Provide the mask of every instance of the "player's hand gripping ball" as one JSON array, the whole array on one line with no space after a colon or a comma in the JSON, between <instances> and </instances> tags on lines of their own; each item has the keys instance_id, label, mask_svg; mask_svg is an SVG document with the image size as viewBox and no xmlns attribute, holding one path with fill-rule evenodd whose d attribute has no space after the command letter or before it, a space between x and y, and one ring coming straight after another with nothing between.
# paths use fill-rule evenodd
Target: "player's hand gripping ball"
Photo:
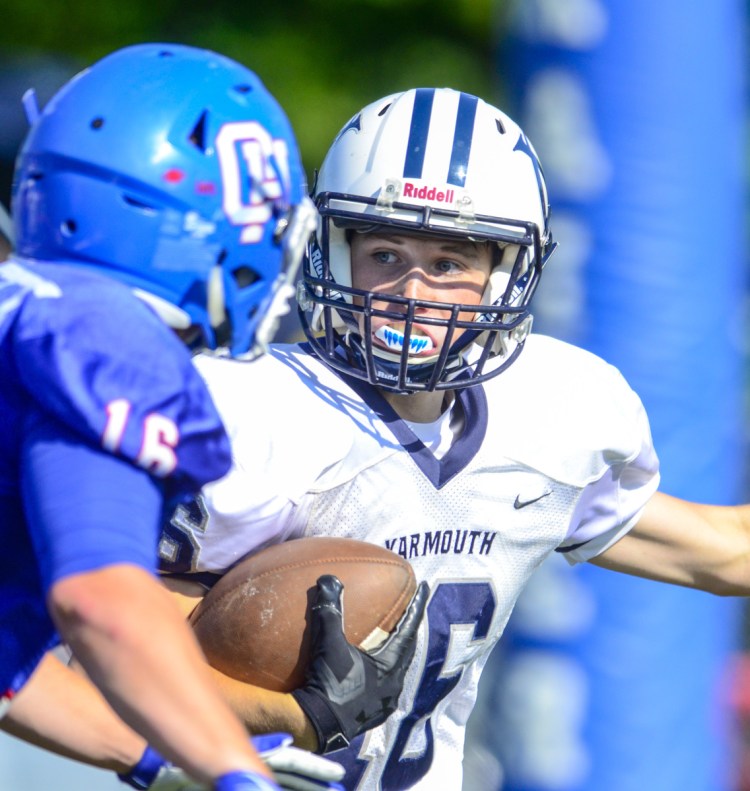
<instances>
[{"instance_id":1,"label":"player's hand gripping ball","mask_svg":"<svg viewBox=\"0 0 750 791\"><path fill-rule=\"evenodd\" d=\"M270 690L288 692L303 685L310 652L310 631L308 621L308 606L316 590L316 582L323 575L335 575L344 585L343 610L344 632L349 643L369 651L377 647L397 625L415 593L416 581L411 565L399 555L376 545L351 539L312 537L283 542L247 557L227 572L208 593L192 614L190 621L209 663L227 676Z\"/></svg>"}]
</instances>

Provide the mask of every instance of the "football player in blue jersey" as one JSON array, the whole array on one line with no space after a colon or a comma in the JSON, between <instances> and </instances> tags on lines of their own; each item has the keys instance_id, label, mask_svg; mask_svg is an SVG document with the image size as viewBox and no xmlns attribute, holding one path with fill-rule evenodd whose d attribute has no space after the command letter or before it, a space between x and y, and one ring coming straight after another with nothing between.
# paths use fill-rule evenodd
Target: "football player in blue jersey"
<instances>
[{"instance_id":1,"label":"football player in blue jersey","mask_svg":"<svg viewBox=\"0 0 750 791\"><path fill-rule=\"evenodd\" d=\"M263 352L286 305L316 210L307 197L296 142L284 112L252 71L216 53L184 46L146 43L117 51L75 76L40 112L31 93L24 97L31 128L18 157L13 183L14 255L0 266L0 594L0 709L6 730L61 752L97 762L85 738L94 737L99 715L109 722L105 698L126 722L203 784L223 791L279 788L210 678L193 635L154 574L161 514L230 468L230 448L225 429L191 360L191 349L222 349L227 356L251 359ZM112 763L134 787L184 787L154 782L169 767L154 749L126 757L129 730L122 726L120 754ZM63 637L102 694L46 653Z\"/></svg>"},{"instance_id":2,"label":"football player in blue jersey","mask_svg":"<svg viewBox=\"0 0 750 791\"><path fill-rule=\"evenodd\" d=\"M542 169L525 134L505 113L472 95L448 89L416 89L389 96L368 105L341 129L322 166L313 192L321 219L304 267L298 299L307 342L276 345L252 367L201 355L195 358L232 438L235 464L227 476L204 487L200 502L163 530L161 548L168 583L189 613L207 585L243 556L269 544L305 536L330 535L372 541L404 555L431 590L415 653L394 712L382 725L364 732L350 712L324 703L336 697L330 669L322 662L307 669L315 685L288 695L261 690L215 673L223 690L251 731L263 726L292 732L300 745L325 751L346 767L346 789L461 789L465 729L484 664L503 632L518 595L538 565L555 550L571 560L724 595L750 595L750 507L719 507L685 502L658 492L659 466L642 403L617 370L592 354L531 331L531 300L554 246ZM300 730L299 709L307 715Z\"/></svg>"}]
</instances>

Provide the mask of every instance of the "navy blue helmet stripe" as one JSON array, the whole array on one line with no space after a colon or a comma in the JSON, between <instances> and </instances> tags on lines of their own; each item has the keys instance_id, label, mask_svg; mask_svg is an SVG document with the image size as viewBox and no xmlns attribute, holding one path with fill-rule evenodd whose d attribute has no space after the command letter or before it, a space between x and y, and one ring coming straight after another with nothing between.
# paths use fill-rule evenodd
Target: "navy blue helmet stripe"
<instances>
[{"instance_id":1,"label":"navy blue helmet stripe","mask_svg":"<svg viewBox=\"0 0 750 791\"><path fill-rule=\"evenodd\" d=\"M459 187L465 186L466 177L478 102L477 97L462 93L460 94L452 151L447 181Z\"/></svg>"},{"instance_id":2,"label":"navy blue helmet stripe","mask_svg":"<svg viewBox=\"0 0 750 791\"><path fill-rule=\"evenodd\" d=\"M435 89L416 89L414 104L403 174L405 178L421 178L426 150L426 145L435 93Z\"/></svg>"},{"instance_id":3,"label":"navy blue helmet stripe","mask_svg":"<svg viewBox=\"0 0 750 791\"><path fill-rule=\"evenodd\" d=\"M546 190L540 162L533 151L528 140L523 133L521 133L513 149L515 151L520 151L528 156L531 160L540 194L540 197L543 207L546 206L547 201Z\"/></svg>"}]
</instances>

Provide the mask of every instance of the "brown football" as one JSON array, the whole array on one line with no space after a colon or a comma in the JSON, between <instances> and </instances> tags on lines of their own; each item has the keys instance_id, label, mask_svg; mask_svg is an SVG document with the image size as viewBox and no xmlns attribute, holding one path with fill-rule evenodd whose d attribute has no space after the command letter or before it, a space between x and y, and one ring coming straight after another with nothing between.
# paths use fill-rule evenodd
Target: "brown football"
<instances>
[{"instance_id":1,"label":"brown football","mask_svg":"<svg viewBox=\"0 0 750 791\"><path fill-rule=\"evenodd\" d=\"M416 590L416 580L410 564L399 555L377 545L350 539L327 537L310 537L285 542L265 549L244 559L226 573L207 594L191 615L190 621L209 663L228 676L267 689L287 692L302 685L309 652L308 604L318 578L326 573L336 575L345 587L342 595L345 634L352 644L368 649L377 646L397 624Z\"/></svg>"}]
</instances>

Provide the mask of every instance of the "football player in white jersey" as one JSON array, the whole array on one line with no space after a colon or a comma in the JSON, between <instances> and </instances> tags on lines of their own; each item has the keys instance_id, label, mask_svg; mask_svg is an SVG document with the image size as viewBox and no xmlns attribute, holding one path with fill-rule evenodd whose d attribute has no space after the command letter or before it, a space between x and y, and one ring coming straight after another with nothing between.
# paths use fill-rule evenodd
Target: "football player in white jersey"
<instances>
[{"instance_id":1,"label":"football player in white jersey","mask_svg":"<svg viewBox=\"0 0 750 791\"><path fill-rule=\"evenodd\" d=\"M225 694L253 731L282 729L294 733L299 745L322 751L349 742L329 755L345 766L347 789L460 789L464 735L482 669L530 575L552 551L574 563L588 561L614 570L725 595L750 595L750 509L696 505L658 493L659 467L643 405L616 369L584 350L531 332L530 302L554 246L542 170L526 135L507 115L474 96L448 89L417 89L386 97L359 111L339 132L320 170L313 192L321 219L306 262L298 299L307 342L277 346L253 367L207 356L196 361L229 428L235 463L228 476L205 487L201 500L178 514L162 535L160 549L169 584L190 611L208 584L246 554L276 542L321 534L373 541L404 556L432 589L415 654L395 712L383 725L360 734L350 723L332 723L309 693L272 694L219 675Z\"/></svg>"}]
</instances>

